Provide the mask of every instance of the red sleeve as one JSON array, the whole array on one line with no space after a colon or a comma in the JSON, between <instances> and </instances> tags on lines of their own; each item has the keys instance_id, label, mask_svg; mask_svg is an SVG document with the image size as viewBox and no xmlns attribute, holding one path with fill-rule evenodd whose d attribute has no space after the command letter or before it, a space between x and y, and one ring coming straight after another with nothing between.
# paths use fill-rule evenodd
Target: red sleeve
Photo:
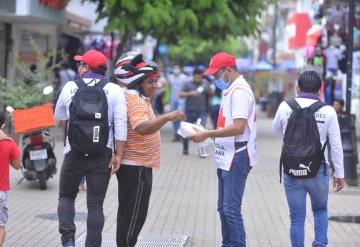
<instances>
[{"instance_id":1,"label":"red sleeve","mask_svg":"<svg viewBox=\"0 0 360 247\"><path fill-rule=\"evenodd\" d=\"M16 142L11 141L10 155L9 157L11 161L12 161L20 157L20 150L15 143Z\"/></svg>"}]
</instances>

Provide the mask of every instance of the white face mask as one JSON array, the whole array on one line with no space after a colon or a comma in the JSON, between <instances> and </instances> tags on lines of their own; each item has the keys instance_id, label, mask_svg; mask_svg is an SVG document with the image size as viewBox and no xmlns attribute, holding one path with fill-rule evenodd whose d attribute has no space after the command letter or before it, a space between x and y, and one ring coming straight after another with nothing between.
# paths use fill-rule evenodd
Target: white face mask
<instances>
[{"instance_id":1,"label":"white face mask","mask_svg":"<svg viewBox=\"0 0 360 247\"><path fill-rule=\"evenodd\" d=\"M174 67L173 72L175 75L179 75L181 71L179 68L175 68Z\"/></svg>"}]
</instances>

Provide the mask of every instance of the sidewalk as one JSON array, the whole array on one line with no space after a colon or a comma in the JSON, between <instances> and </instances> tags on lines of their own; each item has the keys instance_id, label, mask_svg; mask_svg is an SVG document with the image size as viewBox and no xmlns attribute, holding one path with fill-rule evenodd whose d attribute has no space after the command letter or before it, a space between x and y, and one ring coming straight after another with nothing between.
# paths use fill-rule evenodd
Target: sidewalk
<instances>
[{"instance_id":1,"label":"sidewalk","mask_svg":"<svg viewBox=\"0 0 360 247\"><path fill-rule=\"evenodd\" d=\"M196 144L190 143L190 156L182 156L181 143L171 143L171 125L166 125L162 131L162 142L161 169L154 172L153 188L148 217L141 234L142 236L163 235L189 235L188 246L195 247L219 247L221 242L219 217L216 210L217 190L217 184L216 171L212 163L212 158L201 159L196 156ZM266 118L259 111L258 124L258 164L254 167L249 175L243 202L243 213L249 247L282 246L286 247L290 246L288 209L283 189L283 185L279 183L278 166L278 159L281 148L281 138L273 135L271 131L271 120ZM24 181L19 185L15 184L22 177L18 171L11 171L11 190L9 198L9 221L7 227L7 239L5 243L5 247L25 247L32 246L45 247L60 246L60 240L57 221L41 219L35 216L41 214L52 214L56 215L59 172L54 179L48 180L48 191L39 191L37 183L31 183ZM329 216L352 215L360 215L360 187L352 188L346 187L342 193L335 193L330 188L329 207ZM360 224L329 222L329 247L356 246L360 244ZM114 234L116 227L117 201L117 182L114 175L111 179L104 206L106 219L103 233ZM312 217L308 217L306 224L306 241L305 246L311 246L313 235L313 224ZM76 205L77 212L86 212L86 197L84 192L78 194ZM86 231L86 221L77 221L77 239ZM56 149L59 171L62 161L62 146L59 140ZM311 206L308 199L308 216L312 215Z\"/></svg>"}]
</instances>

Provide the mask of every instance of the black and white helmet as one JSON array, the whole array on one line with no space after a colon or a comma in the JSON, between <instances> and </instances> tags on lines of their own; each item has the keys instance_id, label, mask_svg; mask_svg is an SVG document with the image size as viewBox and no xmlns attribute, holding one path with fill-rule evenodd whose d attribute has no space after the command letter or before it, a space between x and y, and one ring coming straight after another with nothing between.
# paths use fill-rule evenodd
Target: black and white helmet
<instances>
[{"instance_id":1,"label":"black and white helmet","mask_svg":"<svg viewBox=\"0 0 360 247\"><path fill-rule=\"evenodd\" d=\"M117 80L123 83L128 85L133 83L135 84L140 81L144 78L146 77L148 69L144 68L146 64L141 53L133 51L129 51L121 56L118 60L115 65L114 71L114 75Z\"/></svg>"}]
</instances>

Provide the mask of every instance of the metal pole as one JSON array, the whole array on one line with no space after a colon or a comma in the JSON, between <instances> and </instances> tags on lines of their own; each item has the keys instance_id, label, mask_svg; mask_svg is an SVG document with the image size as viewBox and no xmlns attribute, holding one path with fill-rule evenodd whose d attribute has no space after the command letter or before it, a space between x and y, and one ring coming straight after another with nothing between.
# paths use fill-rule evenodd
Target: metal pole
<instances>
[{"instance_id":1,"label":"metal pole","mask_svg":"<svg viewBox=\"0 0 360 247\"><path fill-rule=\"evenodd\" d=\"M112 63L114 60L113 50L114 44L114 32L111 32L110 34L111 38L111 42L110 46L111 44L110 51L110 57Z\"/></svg>"},{"instance_id":2,"label":"metal pole","mask_svg":"<svg viewBox=\"0 0 360 247\"><path fill-rule=\"evenodd\" d=\"M349 23L348 28L348 34L347 55L347 84L346 89L347 87L346 96L346 112L349 118L350 118L351 112L351 106L352 86L352 72L353 52L353 34L354 18L355 0L349 0L349 12L348 19Z\"/></svg>"}]
</instances>

